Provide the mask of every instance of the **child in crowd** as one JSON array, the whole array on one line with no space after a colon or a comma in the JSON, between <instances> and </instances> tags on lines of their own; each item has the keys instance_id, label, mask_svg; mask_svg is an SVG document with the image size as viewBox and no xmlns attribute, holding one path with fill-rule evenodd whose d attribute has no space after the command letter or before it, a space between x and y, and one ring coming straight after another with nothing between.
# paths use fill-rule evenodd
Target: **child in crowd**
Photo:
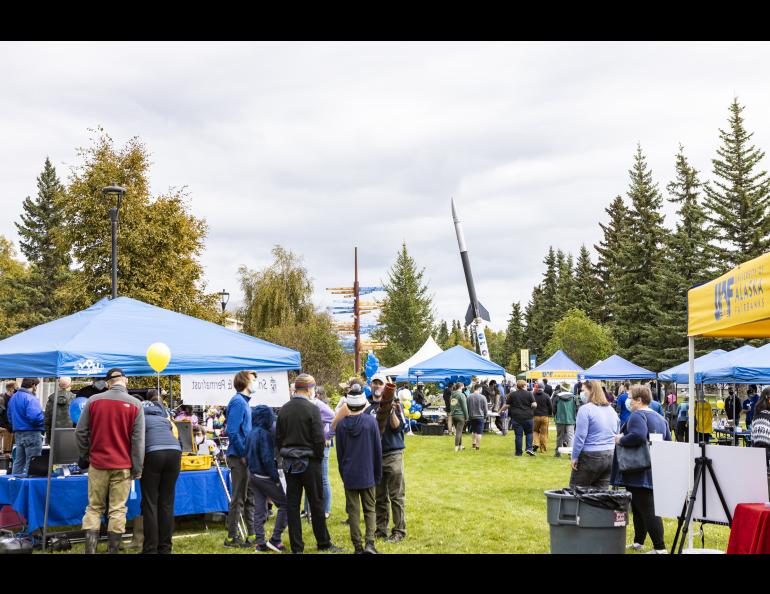
<instances>
[{"instance_id":1,"label":"child in crowd","mask_svg":"<svg viewBox=\"0 0 770 594\"><path fill-rule=\"evenodd\" d=\"M368 403L364 393L356 386L347 394L346 401L348 413L336 426L336 448L339 470L345 488L346 508L352 543L356 554L378 554L374 544L376 526L376 485L382 480L382 449L379 428L375 416L362 414ZM361 508L363 508L365 528L365 546L362 546L360 519Z\"/></svg>"}]
</instances>

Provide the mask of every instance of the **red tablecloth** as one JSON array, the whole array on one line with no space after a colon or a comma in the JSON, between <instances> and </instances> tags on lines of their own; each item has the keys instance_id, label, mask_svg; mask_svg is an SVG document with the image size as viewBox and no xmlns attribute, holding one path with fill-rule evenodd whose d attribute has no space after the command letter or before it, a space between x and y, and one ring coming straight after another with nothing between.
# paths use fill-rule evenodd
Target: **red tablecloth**
<instances>
[{"instance_id":1,"label":"red tablecloth","mask_svg":"<svg viewBox=\"0 0 770 594\"><path fill-rule=\"evenodd\" d=\"M770 554L770 507L762 503L755 503L751 504L738 504L735 509L727 551L728 554Z\"/></svg>"}]
</instances>

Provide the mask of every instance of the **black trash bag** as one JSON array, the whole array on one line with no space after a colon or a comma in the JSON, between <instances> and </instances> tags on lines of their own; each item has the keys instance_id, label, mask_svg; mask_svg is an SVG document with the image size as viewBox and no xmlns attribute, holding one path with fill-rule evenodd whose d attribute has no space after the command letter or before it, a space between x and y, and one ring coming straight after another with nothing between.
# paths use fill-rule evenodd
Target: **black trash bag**
<instances>
[{"instance_id":1,"label":"black trash bag","mask_svg":"<svg viewBox=\"0 0 770 594\"><path fill-rule=\"evenodd\" d=\"M630 506L632 496L630 492L617 490L605 490L590 488L577 487L575 488L566 488L558 491L554 491L554 493L576 497L582 503L599 508L611 510L627 510Z\"/></svg>"}]
</instances>

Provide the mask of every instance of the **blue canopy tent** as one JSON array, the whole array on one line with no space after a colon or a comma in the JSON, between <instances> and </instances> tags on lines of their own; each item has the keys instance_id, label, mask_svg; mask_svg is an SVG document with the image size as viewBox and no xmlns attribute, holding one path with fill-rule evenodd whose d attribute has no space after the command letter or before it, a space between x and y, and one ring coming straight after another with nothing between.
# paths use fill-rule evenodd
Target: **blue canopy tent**
<instances>
[{"instance_id":1,"label":"blue canopy tent","mask_svg":"<svg viewBox=\"0 0 770 594\"><path fill-rule=\"evenodd\" d=\"M580 374L581 379L612 380L639 379L654 379L656 376L655 372L650 371L634 364L618 355L614 355L597 363Z\"/></svg>"},{"instance_id":2,"label":"blue canopy tent","mask_svg":"<svg viewBox=\"0 0 770 594\"><path fill-rule=\"evenodd\" d=\"M733 374L732 383L747 383L770 384L770 344L755 349L752 351L747 351L736 356L729 371Z\"/></svg>"},{"instance_id":3,"label":"blue canopy tent","mask_svg":"<svg viewBox=\"0 0 770 594\"><path fill-rule=\"evenodd\" d=\"M678 365L658 373L658 377L660 381L681 383L688 383L688 377L689 361ZM711 352L694 359L695 369L705 369L713 359L726 352L722 349L717 349ZM701 383L697 379L695 383ZM679 380L675 379L675 375Z\"/></svg>"},{"instance_id":4,"label":"blue canopy tent","mask_svg":"<svg viewBox=\"0 0 770 594\"><path fill-rule=\"evenodd\" d=\"M584 369L572 360L561 350L559 350L540 365L526 373L527 379L540 379L544 378L567 379L575 380Z\"/></svg>"},{"instance_id":5,"label":"blue canopy tent","mask_svg":"<svg viewBox=\"0 0 770 594\"><path fill-rule=\"evenodd\" d=\"M502 367L459 345L447 350L410 368L407 374L411 377L419 377L421 381L442 381L455 376L504 376L505 371Z\"/></svg>"},{"instance_id":6,"label":"blue canopy tent","mask_svg":"<svg viewBox=\"0 0 770 594\"><path fill-rule=\"evenodd\" d=\"M22 377L100 376L110 367L120 367L129 376L152 376L156 374L146 359L147 348L154 342L164 342L171 349L171 360L163 375L207 373L235 373L246 368L262 372L301 369L300 353L215 324L125 297L113 299L103 299L83 311L36 327L0 341L0 377Z\"/></svg>"},{"instance_id":7,"label":"blue canopy tent","mask_svg":"<svg viewBox=\"0 0 770 594\"><path fill-rule=\"evenodd\" d=\"M698 373L696 371L696 383L711 384L744 383L753 383L753 380L744 381L740 380L736 377L736 367L742 360L752 356L758 349L750 345L745 345L732 351L726 352L709 361L708 365ZM768 357L768 350L764 349L764 356Z\"/></svg>"}]
</instances>

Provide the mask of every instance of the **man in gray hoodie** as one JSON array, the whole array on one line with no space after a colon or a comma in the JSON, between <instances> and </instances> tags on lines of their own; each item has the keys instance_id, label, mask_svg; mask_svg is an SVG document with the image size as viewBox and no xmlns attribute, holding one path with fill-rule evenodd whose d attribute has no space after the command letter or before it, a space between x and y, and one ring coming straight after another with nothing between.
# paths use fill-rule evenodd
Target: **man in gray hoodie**
<instances>
[{"instance_id":1,"label":"man in gray hoodie","mask_svg":"<svg viewBox=\"0 0 770 594\"><path fill-rule=\"evenodd\" d=\"M472 392L468 399L467 403L470 421L472 436L472 445L474 450L479 450L485 423L488 413L488 404L487 400L482 393L482 385L477 383L472 388Z\"/></svg>"},{"instance_id":2,"label":"man in gray hoodie","mask_svg":"<svg viewBox=\"0 0 770 594\"><path fill-rule=\"evenodd\" d=\"M555 450L555 457L560 457L559 447L571 447L574 438L577 410L577 397L570 392L566 384L562 384L554 389L554 393L551 399L552 409L554 414L557 431Z\"/></svg>"}]
</instances>

